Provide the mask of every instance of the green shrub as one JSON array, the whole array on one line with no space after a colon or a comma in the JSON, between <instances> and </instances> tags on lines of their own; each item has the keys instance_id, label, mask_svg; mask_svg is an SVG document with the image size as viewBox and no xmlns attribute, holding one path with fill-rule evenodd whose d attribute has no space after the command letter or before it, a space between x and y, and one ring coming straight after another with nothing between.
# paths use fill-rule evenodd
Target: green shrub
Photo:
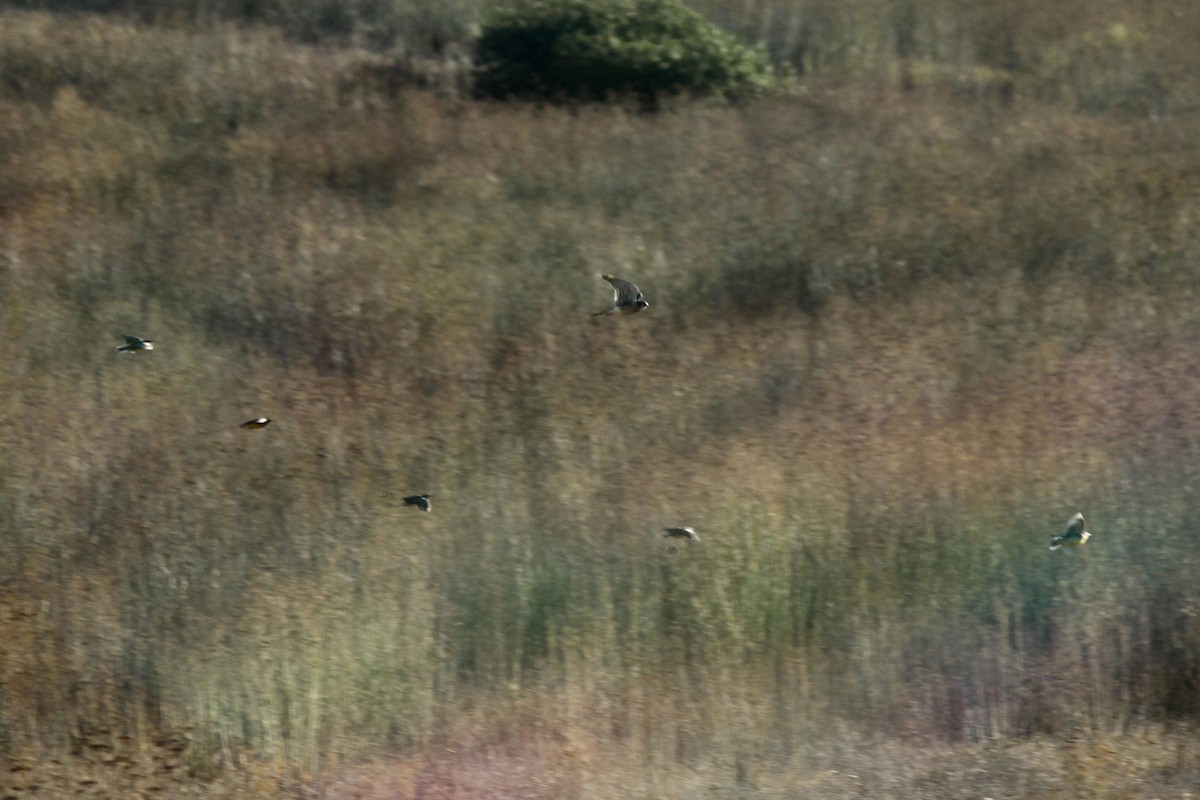
<instances>
[{"instance_id":1,"label":"green shrub","mask_svg":"<svg viewBox=\"0 0 1200 800\"><path fill-rule=\"evenodd\" d=\"M677 0L540 0L520 9L501 11L485 26L480 39L477 90L482 96L497 98L523 97L556 100L600 100L629 95L652 104L659 96L683 93L735 97L760 93L780 84L763 50L743 45Z\"/></svg>"}]
</instances>

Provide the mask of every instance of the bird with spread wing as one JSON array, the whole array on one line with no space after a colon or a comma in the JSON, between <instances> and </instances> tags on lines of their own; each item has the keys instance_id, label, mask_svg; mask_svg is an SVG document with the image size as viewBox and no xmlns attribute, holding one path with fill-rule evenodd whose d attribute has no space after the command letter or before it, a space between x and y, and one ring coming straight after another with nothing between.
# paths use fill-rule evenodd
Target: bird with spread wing
<instances>
[{"instance_id":1,"label":"bird with spread wing","mask_svg":"<svg viewBox=\"0 0 1200 800\"><path fill-rule=\"evenodd\" d=\"M1082 513L1076 513L1071 519L1065 532L1053 537L1049 549L1053 551L1059 549L1065 545L1070 546L1081 546L1090 538L1091 533L1085 530L1085 522Z\"/></svg>"},{"instance_id":2,"label":"bird with spread wing","mask_svg":"<svg viewBox=\"0 0 1200 800\"><path fill-rule=\"evenodd\" d=\"M154 345L153 340L145 340L140 337L126 334L122 336L127 344L116 347L118 352L126 352L149 351L154 350Z\"/></svg>"},{"instance_id":3,"label":"bird with spread wing","mask_svg":"<svg viewBox=\"0 0 1200 800\"><path fill-rule=\"evenodd\" d=\"M635 284L606 273L601 276L612 285L614 292L614 299L612 308L593 313L593 316L620 314L633 314L649 306L642 293Z\"/></svg>"}]
</instances>

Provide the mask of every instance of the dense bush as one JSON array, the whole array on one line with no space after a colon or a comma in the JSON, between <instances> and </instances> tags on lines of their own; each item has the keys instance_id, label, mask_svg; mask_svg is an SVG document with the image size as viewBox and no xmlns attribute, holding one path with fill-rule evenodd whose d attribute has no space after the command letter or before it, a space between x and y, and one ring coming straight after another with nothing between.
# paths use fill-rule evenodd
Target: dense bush
<instances>
[{"instance_id":1,"label":"dense bush","mask_svg":"<svg viewBox=\"0 0 1200 800\"><path fill-rule=\"evenodd\" d=\"M559 100L601 100L617 96L630 96L650 102L663 95L685 93L733 97L763 92L779 82L764 52L744 45L677 0L543 0L522 8L500 12L485 26L479 43L478 92L487 97L532 97Z\"/></svg>"}]
</instances>

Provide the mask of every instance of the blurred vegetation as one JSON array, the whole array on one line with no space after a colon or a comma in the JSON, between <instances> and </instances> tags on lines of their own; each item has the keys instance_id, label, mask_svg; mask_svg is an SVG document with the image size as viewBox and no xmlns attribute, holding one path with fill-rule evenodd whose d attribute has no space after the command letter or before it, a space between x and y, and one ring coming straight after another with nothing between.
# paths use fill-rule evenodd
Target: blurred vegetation
<instances>
[{"instance_id":1,"label":"blurred vegetation","mask_svg":"<svg viewBox=\"0 0 1200 800\"><path fill-rule=\"evenodd\" d=\"M1200 9L1073 2L1043 10L1015 0L984 10L913 3L709 4L705 11L785 55L804 77L803 94L728 107L680 104L650 117L603 105L568 110L471 101L466 93L424 91L410 66L331 39L312 47L281 26L237 24L213 12L178 19L0 10L0 696L0 786L13 797L42 790L128 796L170 788L178 796L616 796L839 797L1178 793L1198 780L1194 733L1200 711L1200 586L1196 585L1200 370L1195 177L1200 171L1194 32ZM591 319L612 298L601 271L636 279L652 307L630 319ZM1095 535L1085 548L1050 554L1046 546L1077 509ZM661 527L694 524L703 541L670 548ZM123 332L156 340L154 353L116 354ZM400 504L412 492L433 494L429 515ZM466 32L478 8L445 5ZM258 414L276 421L259 432L236 428Z\"/></svg>"}]
</instances>

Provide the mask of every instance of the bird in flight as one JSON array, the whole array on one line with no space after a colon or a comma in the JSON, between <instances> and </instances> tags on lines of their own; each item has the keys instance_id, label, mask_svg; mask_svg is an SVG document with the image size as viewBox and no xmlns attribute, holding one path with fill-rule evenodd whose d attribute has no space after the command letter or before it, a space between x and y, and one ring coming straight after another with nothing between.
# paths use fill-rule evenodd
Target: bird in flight
<instances>
[{"instance_id":1,"label":"bird in flight","mask_svg":"<svg viewBox=\"0 0 1200 800\"><path fill-rule=\"evenodd\" d=\"M134 352L143 350L148 351L154 349L154 344L152 340L145 340L133 335L123 335L126 344L116 348L118 352Z\"/></svg>"},{"instance_id":2,"label":"bird in flight","mask_svg":"<svg viewBox=\"0 0 1200 800\"><path fill-rule=\"evenodd\" d=\"M1053 551L1060 549L1063 545L1074 546L1079 546L1083 544L1090 538L1091 534L1085 530L1085 522L1082 513L1076 513L1071 519L1065 532L1053 537L1049 549Z\"/></svg>"},{"instance_id":3,"label":"bird in flight","mask_svg":"<svg viewBox=\"0 0 1200 800\"><path fill-rule=\"evenodd\" d=\"M596 312L592 316L618 314L631 314L636 313L649 305L636 285L630 282L617 278L610 274L603 274L602 277L612 285L614 292L614 300L612 308Z\"/></svg>"},{"instance_id":4,"label":"bird in flight","mask_svg":"<svg viewBox=\"0 0 1200 800\"><path fill-rule=\"evenodd\" d=\"M272 422L271 418L260 417L245 421L239 425L240 428L253 429L259 429L264 428Z\"/></svg>"},{"instance_id":5,"label":"bird in flight","mask_svg":"<svg viewBox=\"0 0 1200 800\"><path fill-rule=\"evenodd\" d=\"M684 538L694 542L699 542L700 538L692 526L684 526L682 527L674 527L664 528L664 538Z\"/></svg>"},{"instance_id":6,"label":"bird in flight","mask_svg":"<svg viewBox=\"0 0 1200 800\"><path fill-rule=\"evenodd\" d=\"M431 510L430 495L424 494L403 497L403 504L406 506L413 506L423 511L427 512Z\"/></svg>"}]
</instances>

